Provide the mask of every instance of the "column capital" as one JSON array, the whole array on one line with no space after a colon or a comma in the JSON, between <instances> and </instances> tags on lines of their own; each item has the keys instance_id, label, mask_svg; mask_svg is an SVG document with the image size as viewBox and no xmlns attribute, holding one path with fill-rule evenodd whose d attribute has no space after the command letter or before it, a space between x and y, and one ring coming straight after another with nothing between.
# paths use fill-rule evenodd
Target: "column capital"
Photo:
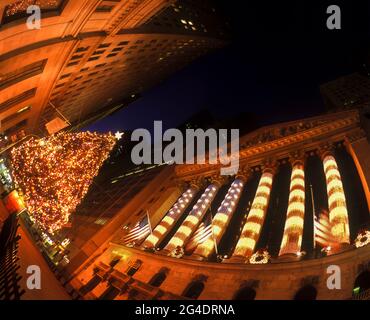
<instances>
[{"instance_id":1,"label":"column capital","mask_svg":"<svg viewBox=\"0 0 370 320\"><path fill-rule=\"evenodd\" d=\"M204 178L202 177L200 178L196 178L189 180L180 180L180 179L176 181L176 185L181 189L184 190L190 188L200 189L201 188L205 186L206 182Z\"/></svg>"},{"instance_id":2,"label":"column capital","mask_svg":"<svg viewBox=\"0 0 370 320\"><path fill-rule=\"evenodd\" d=\"M220 186L221 186L227 181L228 181L229 176L213 175L208 178L208 179L212 184L216 184Z\"/></svg>"},{"instance_id":3,"label":"column capital","mask_svg":"<svg viewBox=\"0 0 370 320\"><path fill-rule=\"evenodd\" d=\"M317 152L321 159L322 161L326 156L330 155L333 155L334 147L335 146L331 143L325 143L320 145Z\"/></svg>"},{"instance_id":4,"label":"column capital","mask_svg":"<svg viewBox=\"0 0 370 320\"><path fill-rule=\"evenodd\" d=\"M235 175L235 179L241 179L245 181L247 181L250 176L252 172L251 173L251 168L249 166L245 166L239 169L237 174Z\"/></svg>"},{"instance_id":5,"label":"column capital","mask_svg":"<svg viewBox=\"0 0 370 320\"><path fill-rule=\"evenodd\" d=\"M304 165L305 163L306 157L307 159L307 154L304 152L300 150L294 152L292 152L289 154L289 158L288 160L291 164L293 167L296 163L300 163Z\"/></svg>"},{"instance_id":6,"label":"column capital","mask_svg":"<svg viewBox=\"0 0 370 320\"><path fill-rule=\"evenodd\" d=\"M196 189L200 189L204 187L206 184L206 179L204 177L201 177L193 179L188 182L188 186Z\"/></svg>"},{"instance_id":7,"label":"column capital","mask_svg":"<svg viewBox=\"0 0 370 320\"><path fill-rule=\"evenodd\" d=\"M263 162L261 166L262 173L267 172L271 172L269 173L275 174L277 170L278 166L278 163L276 159L272 158Z\"/></svg>"}]
</instances>

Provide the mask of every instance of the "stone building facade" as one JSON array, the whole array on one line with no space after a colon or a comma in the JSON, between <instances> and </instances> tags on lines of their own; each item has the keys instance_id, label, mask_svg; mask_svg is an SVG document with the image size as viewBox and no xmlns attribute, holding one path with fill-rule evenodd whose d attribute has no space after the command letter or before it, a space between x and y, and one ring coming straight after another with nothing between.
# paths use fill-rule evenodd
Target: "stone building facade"
<instances>
[{"instance_id":1,"label":"stone building facade","mask_svg":"<svg viewBox=\"0 0 370 320\"><path fill-rule=\"evenodd\" d=\"M219 175L221 165L184 165L168 166L124 207L96 234L82 247L80 252L64 268L64 280L85 299L321 299L341 299L360 298L368 295L370 253L369 248L370 169L369 164L370 146L362 128L358 111L352 110L262 128L241 138L240 169L236 176L224 177ZM340 289L331 289L327 285L334 270L340 270ZM159 195L154 202L147 202L154 195ZM327 217L327 222L319 224L323 215Z\"/></svg>"}]
</instances>

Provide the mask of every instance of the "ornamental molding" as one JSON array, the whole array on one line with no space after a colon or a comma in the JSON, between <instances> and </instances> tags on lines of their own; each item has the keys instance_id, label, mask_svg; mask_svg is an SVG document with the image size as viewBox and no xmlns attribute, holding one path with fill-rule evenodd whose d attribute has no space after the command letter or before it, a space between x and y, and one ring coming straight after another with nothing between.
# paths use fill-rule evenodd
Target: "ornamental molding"
<instances>
[{"instance_id":1,"label":"ornamental molding","mask_svg":"<svg viewBox=\"0 0 370 320\"><path fill-rule=\"evenodd\" d=\"M104 28L108 34L114 35L118 33L122 29L131 29L139 27L147 21L154 15L170 6L176 0L126 0L121 2L121 5L116 10L116 12L109 23L106 24Z\"/></svg>"},{"instance_id":2,"label":"ornamental molding","mask_svg":"<svg viewBox=\"0 0 370 320\"><path fill-rule=\"evenodd\" d=\"M333 143L353 137L357 137L363 135L360 125L360 120L358 110L352 110L343 112L292 122L271 126L261 128L245 136L241 137L239 157L240 159L240 167L247 165L251 166L260 165L267 161L271 161L290 157L292 153L298 150L303 154L307 151L311 151L316 148L320 148L323 144L323 140L327 144ZM220 173L221 164L197 164L185 165L176 165L175 171L177 176L182 177L198 175L209 176ZM280 134L274 136L272 133L277 131L288 132L288 135L284 136ZM265 142L260 139L255 140L256 137L262 136L268 137ZM301 131L291 128L298 128L302 128Z\"/></svg>"},{"instance_id":3,"label":"ornamental molding","mask_svg":"<svg viewBox=\"0 0 370 320\"><path fill-rule=\"evenodd\" d=\"M119 6L120 7L115 9L116 13L111 17L110 21L106 24L104 28L108 34L114 33L118 31L123 23L126 17L134 11L137 7L137 5L134 0L128 0L130 1L125 1L120 4Z\"/></svg>"}]
</instances>

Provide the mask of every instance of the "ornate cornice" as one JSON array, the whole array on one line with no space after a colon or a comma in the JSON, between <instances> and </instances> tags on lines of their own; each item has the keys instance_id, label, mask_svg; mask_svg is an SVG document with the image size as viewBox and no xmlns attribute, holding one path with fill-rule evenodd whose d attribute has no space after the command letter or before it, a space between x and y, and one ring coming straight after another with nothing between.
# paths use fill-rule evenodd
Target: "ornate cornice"
<instances>
[{"instance_id":1,"label":"ornate cornice","mask_svg":"<svg viewBox=\"0 0 370 320\"><path fill-rule=\"evenodd\" d=\"M265 129L270 140L263 142L259 140L254 144L243 148L242 145L246 145L249 140L256 137L255 132L247 135L241 138L240 159L240 167L247 164L250 166L261 165L270 159L277 159L290 158L292 152L299 150L303 155L307 151L311 151L322 146L323 142L328 143L334 143L354 136L358 137L358 131L360 128L360 120L358 110L351 110L343 112L325 115L318 117L261 128L256 131L260 136ZM197 164L191 165L178 165L175 170L176 174L180 177L199 175L210 175L214 174L220 170L222 166L219 164L215 165L205 164L201 165ZM278 135L273 139L272 133L279 129L284 132L284 128L291 128L297 125L303 130L283 136ZM289 132L295 131L293 128Z\"/></svg>"}]
</instances>

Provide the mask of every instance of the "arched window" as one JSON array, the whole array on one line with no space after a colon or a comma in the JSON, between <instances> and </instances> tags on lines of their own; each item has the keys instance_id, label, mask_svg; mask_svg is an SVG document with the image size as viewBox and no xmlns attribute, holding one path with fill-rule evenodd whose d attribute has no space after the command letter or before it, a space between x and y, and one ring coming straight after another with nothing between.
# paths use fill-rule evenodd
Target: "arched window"
<instances>
[{"instance_id":1,"label":"arched window","mask_svg":"<svg viewBox=\"0 0 370 320\"><path fill-rule=\"evenodd\" d=\"M316 288L311 285L308 285L303 287L299 290L298 290L294 297L294 300L316 300L317 292Z\"/></svg>"},{"instance_id":2,"label":"arched window","mask_svg":"<svg viewBox=\"0 0 370 320\"><path fill-rule=\"evenodd\" d=\"M354 286L353 293L354 295L359 294L365 291L370 290L370 271L364 271L358 275L355 281Z\"/></svg>"},{"instance_id":3,"label":"arched window","mask_svg":"<svg viewBox=\"0 0 370 320\"><path fill-rule=\"evenodd\" d=\"M150 285L154 287L160 287L166 278L167 276L167 271L165 270L161 270L153 276L151 280L149 282Z\"/></svg>"},{"instance_id":4,"label":"arched window","mask_svg":"<svg viewBox=\"0 0 370 320\"><path fill-rule=\"evenodd\" d=\"M200 295L204 289L205 286L204 283L198 280L199 281L194 281L191 283L189 285L185 290L182 295L187 298L192 299L197 299Z\"/></svg>"},{"instance_id":5,"label":"arched window","mask_svg":"<svg viewBox=\"0 0 370 320\"><path fill-rule=\"evenodd\" d=\"M239 289L235 295L233 299L234 300L254 300L256 295L256 291L253 288L249 287L244 287L240 289Z\"/></svg>"}]
</instances>

